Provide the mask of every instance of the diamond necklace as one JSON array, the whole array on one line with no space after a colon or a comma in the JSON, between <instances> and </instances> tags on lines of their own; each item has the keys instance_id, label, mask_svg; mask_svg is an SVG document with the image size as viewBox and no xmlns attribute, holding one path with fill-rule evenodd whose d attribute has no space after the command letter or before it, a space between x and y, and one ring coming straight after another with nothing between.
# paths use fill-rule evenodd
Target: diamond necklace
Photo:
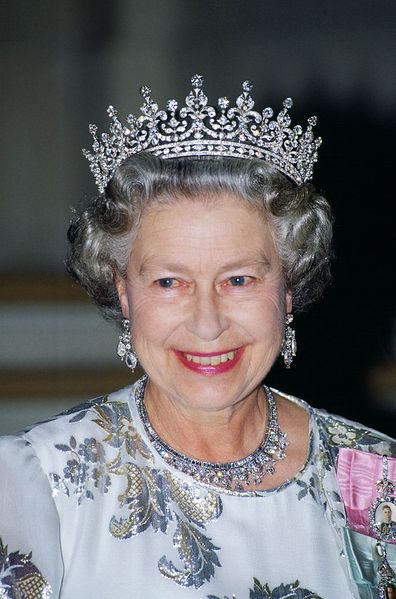
<instances>
[{"instance_id":1,"label":"diamond necklace","mask_svg":"<svg viewBox=\"0 0 396 599\"><path fill-rule=\"evenodd\" d=\"M266 429L263 440L254 452L242 459L231 462L219 463L202 461L192 458L177 451L160 438L151 425L144 401L144 395L148 377L144 377L139 383L135 395L135 399L138 411L146 432L155 449L168 464L178 470L194 478L197 482L216 486L231 491L242 491L250 485L259 486L266 474L274 474L277 461L285 458L286 454L285 450L288 444L287 434L281 431L278 421L277 406L271 390L267 386L263 386L267 404L267 418Z\"/></svg>"}]
</instances>

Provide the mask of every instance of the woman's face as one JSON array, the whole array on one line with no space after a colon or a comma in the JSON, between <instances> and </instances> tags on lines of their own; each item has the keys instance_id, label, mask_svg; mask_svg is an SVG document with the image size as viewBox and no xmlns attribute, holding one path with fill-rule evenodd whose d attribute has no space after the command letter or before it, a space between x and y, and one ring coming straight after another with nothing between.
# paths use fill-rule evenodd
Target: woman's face
<instances>
[{"instance_id":1,"label":"woman's face","mask_svg":"<svg viewBox=\"0 0 396 599\"><path fill-rule=\"evenodd\" d=\"M285 312L291 310L291 299L285 290L280 262L269 227L260 214L238 198L228 195L218 195L205 199L180 199L165 207L153 206L144 216L132 249L126 279L119 280L117 285L124 316L130 319L135 350L142 366L149 376L151 389L186 407L199 410L221 410L239 402L254 392L273 364L279 352L283 336Z\"/></svg>"}]
</instances>

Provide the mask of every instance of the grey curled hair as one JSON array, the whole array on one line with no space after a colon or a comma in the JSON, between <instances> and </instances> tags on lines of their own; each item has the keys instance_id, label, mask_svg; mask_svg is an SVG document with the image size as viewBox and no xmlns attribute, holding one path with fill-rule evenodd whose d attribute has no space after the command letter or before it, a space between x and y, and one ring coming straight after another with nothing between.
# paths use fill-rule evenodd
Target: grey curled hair
<instances>
[{"instance_id":1,"label":"grey curled hair","mask_svg":"<svg viewBox=\"0 0 396 599\"><path fill-rule=\"evenodd\" d=\"M69 251L66 263L68 270L75 280L79 282L107 319L121 323L122 314L115 283L115 276L125 277L133 241L145 210L152 206L169 205L182 197L197 201L215 201L216 195L227 193L240 198L259 211L270 224L282 264L286 288L292 293L294 313L301 311L321 296L330 279L330 265L332 253L332 217L328 202L308 183L297 186L274 167L259 159L217 158L185 158L164 160L146 152L128 158L117 168L104 193L75 215L68 230Z\"/></svg>"}]
</instances>

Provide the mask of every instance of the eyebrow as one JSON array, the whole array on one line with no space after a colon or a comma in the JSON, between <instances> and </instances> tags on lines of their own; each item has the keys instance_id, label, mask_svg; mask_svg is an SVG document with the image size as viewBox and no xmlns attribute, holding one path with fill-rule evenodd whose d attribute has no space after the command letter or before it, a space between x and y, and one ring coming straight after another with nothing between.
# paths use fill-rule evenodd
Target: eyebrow
<instances>
[{"instance_id":1,"label":"eyebrow","mask_svg":"<svg viewBox=\"0 0 396 599\"><path fill-rule=\"evenodd\" d=\"M227 263L220 269L220 273L236 270L246 267L253 266L258 266L262 267L266 270L271 267L271 262L265 255L258 255L260 256L249 257L231 262ZM149 257L147 260L143 261L139 269L139 275L141 276L151 269L160 268L172 272L190 272L190 270L186 264L180 261L163 263L161 262L151 261Z\"/></svg>"},{"instance_id":2,"label":"eyebrow","mask_svg":"<svg viewBox=\"0 0 396 599\"><path fill-rule=\"evenodd\" d=\"M154 261L147 259L141 265L139 269L139 275L144 275L148 271L158 268L165 270L174 271L178 271L185 270L185 266L181 263L175 262L170 262L162 263Z\"/></svg>"},{"instance_id":3,"label":"eyebrow","mask_svg":"<svg viewBox=\"0 0 396 599\"><path fill-rule=\"evenodd\" d=\"M234 270L238 270L245 267L254 266L258 266L263 267L267 270L271 265L270 260L265 256L261 255L260 257L257 257L239 260L233 262L227 263L224 267L220 269L220 273Z\"/></svg>"}]
</instances>

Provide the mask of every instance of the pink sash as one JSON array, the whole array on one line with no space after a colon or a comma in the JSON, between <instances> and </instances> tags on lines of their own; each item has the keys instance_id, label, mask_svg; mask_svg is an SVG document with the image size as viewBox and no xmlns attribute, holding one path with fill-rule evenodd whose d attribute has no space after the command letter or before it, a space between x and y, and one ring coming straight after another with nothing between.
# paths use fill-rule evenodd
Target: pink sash
<instances>
[{"instance_id":1,"label":"pink sash","mask_svg":"<svg viewBox=\"0 0 396 599\"><path fill-rule=\"evenodd\" d=\"M383 476L383 463L382 456L350 448L340 448L338 457L337 476L342 497L346 510L348 522L351 529L366 535L374 536L369 527L369 509L378 496L376 484ZM388 479L396 484L396 458L388 458ZM395 496L392 503L396 503Z\"/></svg>"}]
</instances>

